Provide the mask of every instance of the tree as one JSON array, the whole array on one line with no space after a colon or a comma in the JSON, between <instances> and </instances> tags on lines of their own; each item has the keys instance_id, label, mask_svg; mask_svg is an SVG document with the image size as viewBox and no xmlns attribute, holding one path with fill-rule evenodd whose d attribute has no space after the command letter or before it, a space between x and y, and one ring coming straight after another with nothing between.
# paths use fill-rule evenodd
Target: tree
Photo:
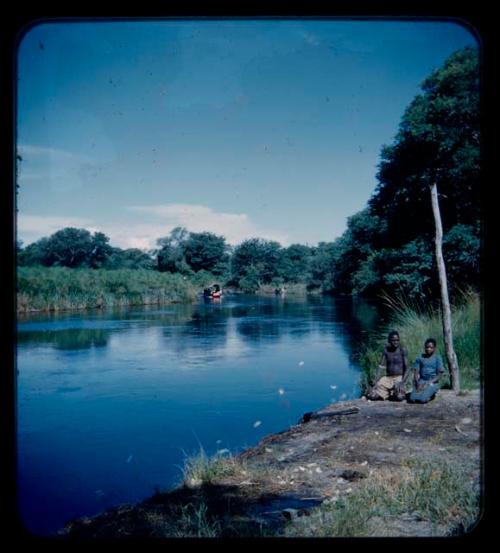
<instances>
[{"instance_id":1,"label":"tree","mask_svg":"<svg viewBox=\"0 0 500 553\"><path fill-rule=\"evenodd\" d=\"M280 266L282 249L279 243L258 238L253 238L244 241L235 248L231 260L231 269L234 281L238 283L245 277L251 278L252 286L255 287L255 283L258 283L257 287L262 284L270 284L275 278L280 276Z\"/></svg>"},{"instance_id":2,"label":"tree","mask_svg":"<svg viewBox=\"0 0 500 553\"><path fill-rule=\"evenodd\" d=\"M451 310L449 301L447 277L446 276L446 269L442 252L443 232L438 198L437 185L435 181L430 184L432 208L435 220L436 228L436 236L435 240L436 250L436 259L438 267L439 277L441 292L443 327L446 353L450 370L453 390L457 393L460 391L460 383L458 362L456 354L454 350L453 341L451 319Z\"/></svg>"},{"instance_id":3,"label":"tree","mask_svg":"<svg viewBox=\"0 0 500 553\"><path fill-rule=\"evenodd\" d=\"M203 232L201 233L190 233L189 237L183 245L184 254L186 262L193 271L197 272L201 270L205 270L217 274L221 274L224 270L224 264L228 261L227 248L224 236L218 236L209 232Z\"/></svg>"},{"instance_id":4,"label":"tree","mask_svg":"<svg viewBox=\"0 0 500 553\"><path fill-rule=\"evenodd\" d=\"M190 234L188 230L182 227L176 227L171 231L169 236L156 240L159 248L156 252L157 264L158 270L162 272L169 272L174 273L178 272L182 274L189 274L192 272L185 258L185 246Z\"/></svg>"},{"instance_id":5,"label":"tree","mask_svg":"<svg viewBox=\"0 0 500 553\"><path fill-rule=\"evenodd\" d=\"M434 220L429 201L429 184L434 177L439 188L439 202L445 232L457 224L475 225L480 218L480 206L478 199L480 156L479 127L479 62L477 49L469 47L455 53L422 84L423 94L418 94L405 111L395 139L392 145L383 147L377 177L379 184L369 203L371 213L385 220L387 227L385 247L398 247L414 239L419 235L431 233L434 226Z\"/></svg>"},{"instance_id":6,"label":"tree","mask_svg":"<svg viewBox=\"0 0 500 553\"><path fill-rule=\"evenodd\" d=\"M113 249L109 243L109 239L104 233L100 232L95 232L91 239L92 249L90 253L87 261L88 265L92 268L101 268L112 253Z\"/></svg>"},{"instance_id":7,"label":"tree","mask_svg":"<svg viewBox=\"0 0 500 553\"><path fill-rule=\"evenodd\" d=\"M457 393L460 388L458 363L454 352L447 276L442 246L444 231L458 224L476 224L480 216L477 198L479 178L479 87L478 54L475 48L469 47L453 54L440 69L436 70L422 85L423 94L418 95L406 110L394 143L391 147L384 147L378 176L380 185L369 203L373 213L386 218L388 223L389 235L393 247L406 243L412 236L429 234L431 228L435 227L435 253L439 279L445 347L453 388ZM446 222L443 230L443 217Z\"/></svg>"},{"instance_id":8,"label":"tree","mask_svg":"<svg viewBox=\"0 0 500 553\"><path fill-rule=\"evenodd\" d=\"M346 230L340 238L335 241L336 253L333 268L333 288L336 293L351 294L354 289L354 282L353 277L373 252L381 243L380 236L385 232L385 226L384 221L377 216L370 213L369 208L366 208L348 218Z\"/></svg>"},{"instance_id":9,"label":"tree","mask_svg":"<svg viewBox=\"0 0 500 553\"><path fill-rule=\"evenodd\" d=\"M285 282L306 282L310 280L311 276L311 264L313 253L313 249L309 246L298 244L293 244L283 249L281 255L280 272L281 276Z\"/></svg>"},{"instance_id":10,"label":"tree","mask_svg":"<svg viewBox=\"0 0 500 553\"><path fill-rule=\"evenodd\" d=\"M114 250L109 244L109 238L101 232L97 232L92 235L88 230L67 227L56 232L49 237L44 237L29 245L19 254L18 263L22 265L62 266L71 268L84 267L98 268L102 266Z\"/></svg>"},{"instance_id":11,"label":"tree","mask_svg":"<svg viewBox=\"0 0 500 553\"><path fill-rule=\"evenodd\" d=\"M308 289L321 288L324 293L332 293L336 290L334 289L335 267L338 266L340 251L338 240L335 242L320 242L317 247L313 249L313 256L311 260L311 277L307 285Z\"/></svg>"},{"instance_id":12,"label":"tree","mask_svg":"<svg viewBox=\"0 0 500 553\"><path fill-rule=\"evenodd\" d=\"M113 248L113 251L105 263L104 268L109 269L141 269L152 270L155 266L154 260L151 255L137 248L131 248L123 250L119 248Z\"/></svg>"}]
</instances>

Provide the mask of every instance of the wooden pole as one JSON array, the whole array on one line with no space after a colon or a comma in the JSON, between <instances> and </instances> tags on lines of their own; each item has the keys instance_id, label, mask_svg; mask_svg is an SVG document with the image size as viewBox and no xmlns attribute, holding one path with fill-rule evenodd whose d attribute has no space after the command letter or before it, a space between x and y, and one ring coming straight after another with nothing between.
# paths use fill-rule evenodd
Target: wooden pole
<instances>
[{"instance_id":1,"label":"wooden pole","mask_svg":"<svg viewBox=\"0 0 500 553\"><path fill-rule=\"evenodd\" d=\"M451 310L449 300L446 271L442 250L443 231L438 198L437 186L434 182L431 186L431 198L436 230L435 239L435 249L441 293L442 321L445 346L447 360L450 372L452 388L457 395L460 391L460 383L458 361L453 346L453 341L451 319Z\"/></svg>"}]
</instances>

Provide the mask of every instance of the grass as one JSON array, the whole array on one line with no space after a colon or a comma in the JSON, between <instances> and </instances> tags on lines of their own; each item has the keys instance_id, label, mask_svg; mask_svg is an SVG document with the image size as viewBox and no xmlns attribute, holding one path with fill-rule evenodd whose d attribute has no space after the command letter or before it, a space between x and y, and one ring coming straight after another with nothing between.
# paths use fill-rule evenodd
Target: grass
<instances>
[{"instance_id":1,"label":"grass","mask_svg":"<svg viewBox=\"0 0 500 553\"><path fill-rule=\"evenodd\" d=\"M200 452L194 455L186 455L184 460L182 484L188 487L194 487L211 484L223 477L232 475L238 470L244 470L242 463L231 456L224 456L217 454L211 457L207 456L202 446L200 446Z\"/></svg>"},{"instance_id":2,"label":"grass","mask_svg":"<svg viewBox=\"0 0 500 553\"><path fill-rule=\"evenodd\" d=\"M153 304L162 304L174 302L191 302L207 282L215 278L208 274L198 275L191 279L178 274L162 273L150 270L130 269L109 270L75 269L60 267L18 267L17 272L17 312L44 311L54 311Z\"/></svg>"},{"instance_id":3,"label":"grass","mask_svg":"<svg viewBox=\"0 0 500 553\"><path fill-rule=\"evenodd\" d=\"M188 537L207 538L211 538L220 537L222 528L221 521L216 518L212 517L208 514L208 509L205 503L200 502L196 504L190 503L172 508L167 512L147 512L143 515L147 524L151 528L150 533L150 537L163 537L184 538Z\"/></svg>"},{"instance_id":4,"label":"grass","mask_svg":"<svg viewBox=\"0 0 500 553\"><path fill-rule=\"evenodd\" d=\"M250 530L248 524L239 525L235 520L220 513L210 513L201 495L197 502L175 507L175 512L147 515L159 519L148 521L158 529L158 535L180 537L219 537L225 535L246 535L249 531L256 535L275 537L368 537L418 535L449 535L466 532L473 527L479 516L480 510L478 482L473 478L474 468L453 463L409 459L403 461L402 466L396 471L392 468L382 468L356 490L312 510L310 516L297 518L282 529ZM234 458L217 455L209 458L201 447L200 453L185 458L182 485L203 490L203 486L220 483L224 478L248 468L241 461Z\"/></svg>"},{"instance_id":5,"label":"grass","mask_svg":"<svg viewBox=\"0 0 500 553\"><path fill-rule=\"evenodd\" d=\"M446 358L440 311L430 308L424 309L406 301L400 301L384 298L393 312L390 322L382 330L360 354L360 361L363 371L361 382L361 388L366 389L369 380L374 380L381 353L386 343L389 330L396 329L400 334L402 344L408 349L411 366L416 358L423 350L423 344L427 338L432 337L436 339L439 351L446 365ZM479 388L482 376L481 369L481 318L480 299L478 294L469 291L461 294L452 310L452 327L454 346L460 370L461 388L465 390ZM450 382L448 376L443 380L442 385L449 386Z\"/></svg>"},{"instance_id":6,"label":"grass","mask_svg":"<svg viewBox=\"0 0 500 553\"><path fill-rule=\"evenodd\" d=\"M357 490L327 505L315 509L310 516L301 518L286 528L285 537L365 537L405 535L410 530L409 525L416 522L420 525L414 529L415 534L429 532L429 535L450 535L457 532L458 527L467 532L479 518L479 491L468 470L459 465L441 464L410 460L403 467L402 474L389 469L376 475Z\"/></svg>"}]
</instances>

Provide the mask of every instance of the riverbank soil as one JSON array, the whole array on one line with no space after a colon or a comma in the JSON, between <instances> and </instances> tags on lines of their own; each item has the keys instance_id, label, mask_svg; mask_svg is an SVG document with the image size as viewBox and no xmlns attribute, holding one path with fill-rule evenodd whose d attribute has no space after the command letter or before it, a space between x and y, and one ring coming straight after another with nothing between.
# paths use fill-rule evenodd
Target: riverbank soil
<instances>
[{"instance_id":1,"label":"riverbank soil","mask_svg":"<svg viewBox=\"0 0 500 553\"><path fill-rule=\"evenodd\" d=\"M481 399L478 390L457 396L451 390L441 390L433 401L425 405L360 399L333 404L307 416L286 431L267 437L237 457L223 460L209 480L188 479L182 487L162 493L136 505L123 505L93 518L85 518L68 523L59 535L67 537L103 537L236 536L299 536L330 535L325 528L325 508L335 518L341 512L331 510L370 485L386 491L407 481L416 466L439 467L447 466L460 467L478 496L482 487L481 468L482 464ZM460 512L434 521L418 512L400 512L396 509L371 516L361 535L382 536L440 536L464 532L460 524ZM432 469L427 480L432 483L435 474ZM425 493L434 494L432 484Z\"/></svg>"}]
</instances>

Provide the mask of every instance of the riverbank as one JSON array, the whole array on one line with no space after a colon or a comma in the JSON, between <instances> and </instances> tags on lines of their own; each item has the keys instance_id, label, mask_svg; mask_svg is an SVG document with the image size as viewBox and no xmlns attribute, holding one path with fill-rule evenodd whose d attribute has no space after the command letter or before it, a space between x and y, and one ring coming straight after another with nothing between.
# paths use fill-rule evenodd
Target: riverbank
<instances>
[{"instance_id":1,"label":"riverbank","mask_svg":"<svg viewBox=\"0 0 500 553\"><path fill-rule=\"evenodd\" d=\"M363 398L329 405L287 430L264 438L254 447L235 457L219 456L209 460L203 455L186 463L183 483L174 490L160 492L137 505L122 505L91 518L84 518L69 522L58 534L63 538L106 537L238 537L443 536L467 532L479 518L481 487L482 416L480 392L476 390L458 396L449 390L441 390L435 400L426 405L386 402L370 402Z\"/></svg>"},{"instance_id":2,"label":"riverbank","mask_svg":"<svg viewBox=\"0 0 500 553\"><path fill-rule=\"evenodd\" d=\"M17 313L47 312L135 306L142 305L160 305L175 302L193 302L205 285L215 278L206 272L190 279L179 274L162 273L150 270L132 269L109 270L73 269L62 267L18 267L17 272Z\"/></svg>"},{"instance_id":3,"label":"riverbank","mask_svg":"<svg viewBox=\"0 0 500 553\"><path fill-rule=\"evenodd\" d=\"M192 303L202 294L204 288L221 279L205 271L188 276L142 269L72 269L64 267L17 267L17 314L24 314L43 312L57 312L77 310L86 310L147 305L165 305L171 303ZM296 297L304 297L312 293L319 294L319 288L313 292L307 290L305 284L289 284L286 288L285 296ZM276 286L262 285L255 293L259 296L275 296ZM240 294L244 292L232 286L223 288L223 294Z\"/></svg>"}]
</instances>

